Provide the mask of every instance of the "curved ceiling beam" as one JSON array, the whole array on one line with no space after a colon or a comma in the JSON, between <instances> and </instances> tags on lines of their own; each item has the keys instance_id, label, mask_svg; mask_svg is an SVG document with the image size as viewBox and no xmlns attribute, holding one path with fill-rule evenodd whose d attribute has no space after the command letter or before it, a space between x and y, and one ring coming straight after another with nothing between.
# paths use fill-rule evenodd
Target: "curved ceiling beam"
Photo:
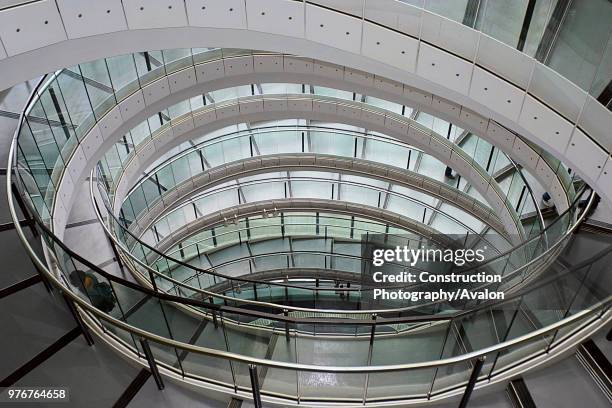
<instances>
[{"instance_id":1,"label":"curved ceiling beam","mask_svg":"<svg viewBox=\"0 0 612 408\"><path fill-rule=\"evenodd\" d=\"M34 2L0 11L0 50L0 69L4 73L0 88L29 79L41 73L83 61L145 49L160 49L210 46L213 39L216 46L273 50L303 55L349 65L358 69L405 83L452 100L499 122L553 152L597 189L607 200L612 201L612 160L609 156L612 145L608 130L612 127L612 114L586 93L548 68L523 54L467 27L411 6L388 1L373 10L364 6L365 16L357 17L331 8L324 8L298 1L281 0L237 1L235 7L212 7L204 14L196 1L169 0L176 7L168 9L168 1L149 1L146 8L136 1L127 0L110 8L95 1L76 5L69 1L55 3L51 1ZM421 24L438 23L435 30L420 30Z\"/></svg>"}]
</instances>

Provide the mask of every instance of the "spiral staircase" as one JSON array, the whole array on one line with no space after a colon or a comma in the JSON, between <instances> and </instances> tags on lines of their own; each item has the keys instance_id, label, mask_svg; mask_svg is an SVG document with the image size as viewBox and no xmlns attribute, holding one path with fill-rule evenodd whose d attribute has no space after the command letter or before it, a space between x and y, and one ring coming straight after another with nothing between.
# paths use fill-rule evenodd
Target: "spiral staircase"
<instances>
[{"instance_id":1,"label":"spiral staircase","mask_svg":"<svg viewBox=\"0 0 612 408\"><path fill-rule=\"evenodd\" d=\"M528 2L526 9L490 1L468 1L466 5L392 1L292 1L288 0L100 2L85 5L74 1L48 0L0 7L1 88L42 75L4 91L0 104L1 132L7 164L2 252L7 266L0 297L7 328L3 386L68 386L72 406L410 406L608 406L612 398L609 332L612 245L609 224L612 213L609 71L610 38L582 59L570 54L574 39L587 37L582 18L601 30L612 14L609 2ZM375 301L363 278L364 264L370 261L363 247L378 240L409 245L483 250L485 262L449 267L444 273L497 276L499 281L469 286L469 291L503 290L504 301ZM566 68L577 61L594 65L591 76ZM408 290L432 290L433 284L405 285ZM497 27L505 13L521 13L522 17L510 15L510 23ZM412 271L428 271L428 265L418 265Z\"/></svg>"}]
</instances>

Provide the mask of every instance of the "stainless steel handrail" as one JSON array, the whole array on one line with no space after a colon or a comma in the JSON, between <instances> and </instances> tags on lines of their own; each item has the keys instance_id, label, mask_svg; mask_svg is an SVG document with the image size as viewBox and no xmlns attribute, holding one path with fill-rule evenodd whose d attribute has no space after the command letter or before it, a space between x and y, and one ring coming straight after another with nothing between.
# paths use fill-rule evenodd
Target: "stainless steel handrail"
<instances>
[{"instance_id":1,"label":"stainless steel handrail","mask_svg":"<svg viewBox=\"0 0 612 408\"><path fill-rule=\"evenodd\" d=\"M572 234L579 225L584 219L588 211L594 200L594 194L590 194L590 198L584 211L566 234L556 243L546 251L524 265L503 276L508 278L518 274L526 268L532 265L557 248L563 242L565 238ZM242 303L269 307L275 309L285 309L294 311L326 313L336 314L349 313L344 309L314 309L297 307L247 299L239 299ZM216 297L227 300L235 301L235 298L187 285L172 278L162 274L154 268L138 259L132 255L133 259L141 266L155 275L170 281L179 286L187 287L186 289L204 294L208 296ZM407 306L409 307L371 310L363 310L362 313L379 313L377 314L396 312L402 312L412 310L418 306ZM122 243L118 241L114 234L108 235L117 245L122 246ZM93 194L93 185L90 181L90 194ZM108 231L108 226L102 222L102 227ZM535 237L522 244L526 244L539 237ZM503 254L491 260L492 262L504 255ZM98 206L94 206L98 212L99 212ZM572 207L570 206L566 212L570 211ZM290 286L285 284L279 283L279 285ZM574 204L578 202L577 197ZM477 267L481 268L482 264ZM422 307L422 304L417 307ZM182 262L177 263L182 264Z\"/></svg>"},{"instance_id":2,"label":"stainless steel handrail","mask_svg":"<svg viewBox=\"0 0 612 408\"><path fill-rule=\"evenodd\" d=\"M376 366L325 366L274 361L252 357L248 357L235 353L217 350L193 345L166 338L133 326L115 318L97 309L68 289L48 268L45 262L41 261L29 243L19 223L12 196L12 181L13 159L16 152L17 132L11 144L9 154L6 190L8 199L9 211L15 223L15 229L27 252L35 264L53 284L57 287L72 301L86 311L100 319L133 334L167 346L174 347L187 351L240 362L278 368L302 371L337 373L373 373L388 372L433 367L440 367L472 360L481 356L500 351L529 341L567 326L604 309L600 317L609 316L609 311L604 310L612 300L612 296L607 297L590 308L579 312L571 316L543 328L483 349L459 356L424 362Z\"/></svg>"},{"instance_id":3,"label":"stainless steel handrail","mask_svg":"<svg viewBox=\"0 0 612 408\"><path fill-rule=\"evenodd\" d=\"M454 216L445 213L431 204L425 203L417 199L398 192L388 191L384 188L364 183L354 181L340 180L342 181L321 178L310 176L312 177L291 177L290 181L307 181L315 183L332 183L366 188L378 192L383 192L391 196L399 197L416 204L420 205L436 214L441 214L446 218L460 226L474 235L481 236L481 234ZM232 186L223 186L210 189L193 196L177 205L173 207L171 211L165 213L148 224L150 225L160 220L173 212L198 200L217 193L239 188L234 185ZM240 186L245 186L263 184L290 180L286 177L269 177L271 178L253 180L242 183ZM110 216L114 216L111 209L107 209ZM485 237L481 237L486 242L488 242ZM341 169L339 169L338 173L341 173Z\"/></svg>"},{"instance_id":4,"label":"stainless steel handrail","mask_svg":"<svg viewBox=\"0 0 612 408\"><path fill-rule=\"evenodd\" d=\"M529 266L531 263L528 264L524 266ZM32 98L35 95L35 93L33 93ZM19 122L22 123L22 122ZM536 261L534 260L534 261ZM537 259L536 260L537 260ZM533 263L533 262L532 262Z\"/></svg>"}]
</instances>

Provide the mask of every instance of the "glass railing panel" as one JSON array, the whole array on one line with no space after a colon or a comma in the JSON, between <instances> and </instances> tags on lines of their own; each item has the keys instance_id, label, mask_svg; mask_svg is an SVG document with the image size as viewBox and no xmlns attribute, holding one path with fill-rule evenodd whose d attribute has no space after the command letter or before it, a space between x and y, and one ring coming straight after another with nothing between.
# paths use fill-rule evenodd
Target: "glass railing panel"
<instances>
[{"instance_id":1,"label":"glass railing panel","mask_svg":"<svg viewBox=\"0 0 612 408\"><path fill-rule=\"evenodd\" d=\"M103 59L81 64L76 67L73 75L82 79L84 83L96 119L99 120L111 109L115 106L117 102L115 98L111 80L105 60Z\"/></svg>"},{"instance_id":2,"label":"glass railing panel","mask_svg":"<svg viewBox=\"0 0 612 408\"><path fill-rule=\"evenodd\" d=\"M263 366L265 367L259 367L258 371L259 381L261 392L269 395L286 396L292 397L299 395L298 390L298 379L299 373L294 370L285 369ZM296 359L292 353L292 346L291 342L287 342L280 338L274 352L274 357L281 358L281 354L285 354L282 357ZM285 352L276 350L286 350Z\"/></svg>"},{"instance_id":3,"label":"glass railing panel","mask_svg":"<svg viewBox=\"0 0 612 408\"><path fill-rule=\"evenodd\" d=\"M22 126L20 130L19 141L19 152L21 159L18 164L27 167L33 175L36 169L45 170L44 173L46 181L37 185L45 187L48 182L49 177L43 157L39 148L38 147L38 141L36 140L27 120Z\"/></svg>"},{"instance_id":4,"label":"glass railing panel","mask_svg":"<svg viewBox=\"0 0 612 408\"><path fill-rule=\"evenodd\" d=\"M160 197L161 193L161 185L157 180L153 179L146 179L139 187L143 193L145 206L146 209L150 209L151 205Z\"/></svg>"},{"instance_id":5,"label":"glass railing panel","mask_svg":"<svg viewBox=\"0 0 612 408\"><path fill-rule=\"evenodd\" d=\"M458 180L450 180L445 177L445 172L446 166L442 163L431 156L425 154L421 154L421 158L415 171L418 171L418 173L425 175L439 181L444 181L452 185L456 184Z\"/></svg>"},{"instance_id":6,"label":"glass railing panel","mask_svg":"<svg viewBox=\"0 0 612 408\"><path fill-rule=\"evenodd\" d=\"M355 148L355 137L350 135L342 134L337 134L330 137L330 133L324 132L310 131L309 134L310 147L311 151L319 153L353 157Z\"/></svg>"},{"instance_id":7,"label":"glass railing panel","mask_svg":"<svg viewBox=\"0 0 612 408\"><path fill-rule=\"evenodd\" d=\"M85 268L79 263L75 263L70 253L66 251L61 246L57 245L54 248L56 256L61 273L61 278L65 285L71 288L72 292L88 303L94 304L96 292L94 288L95 284L98 282L98 278L95 274L87 273L87 268ZM91 299L94 295L94 300Z\"/></svg>"},{"instance_id":8,"label":"glass railing panel","mask_svg":"<svg viewBox=\"0 0 612 408\"><path fill-rule=\"evenodd\" d=\"M148 344L154 359L159 364L165 366L170 369L180 374L182 374L183 371L181 362L179 360L180 350L170 346L152 341L148 341ZM143 354L142 346L138 341L137 345Z\"/></svg>"},{"instance_id":9,"label":"glass railing panel","mask_svg":"<svg viewBox=\"0 0 612 408\"><path fill-rule=\"evenodd\" d=\"M163 64L163 56L161 51L146 51L133 54L134 62L140 84L143 86L154 81L164 75L165 75L165 68Z\"/></svg>"},{"instance_id":10,"label":"glass railing panel","mask_svg":"<svg viewBox=\"0 0 612 408\"><path fill-rule=\"evenodd\" d=\"M192 51L193 56L194 64L198 64L207 62L219 59L223 57L223 49L217 48L193 48Z\"/></svg>"},{"instance_id":11,"label":"glass railing panel","mask_svg":"<svg viewBox=\"0 0 612 408\"><path fill-rule=\"evenodd\" d=\"M483 371L489 375L499 374L501 372L519 364L523 361L531 358L535 355L541 353L543 349L546 349L552 340L553 335L551 334L537 336L525 342L507 348L502 351L496 353L495 360L495 365Z\"/></svg>"},{"instance_id":12,"label":"glass railing panel","mask_svg":"<svg viewBox=\"0 0 612 408\"><path fill-rule=\"evenodd\" d=\"M263 352L264 358L274 361L278 361L290 363L298 363L297 342L297 338L295 335L295 326L293 323L275 322L264 319L259 319L251 322L251 324L262 324L274 329L274 331L259 332L259 340L263 347ZM293 370L288 370L270 367L259 366L258 370L259 382L262 392L280 395L298 396L298 372ZM245 387L250 387L249 379L238 376ZM270 297L263 288L258 287L258 293L266 297ZM238 366L238 371L242 373L245 367ZM289 338L286 335L286 329L290 334Z\"/></svg>"},{"instance_id":13,"label":"glass railing panel","mask_svg":"<svg viewBox=\"0 0 612 408\"><path fill-rule=\"evenodd\" d=\"M367 376L367 388L366 397L367 401L383 400L397 398L426 398L431 388L431 382L435 373L436 368L419 368L407 370L379 373L369 373Z\"/></svg>"},{"instance_id":14,"label":"glass railing panel","mask_svg":"<svg viewBox=\"0 0 612 408\"><path fill-rule=\"evenodd\" d=\"M78 66L68 69L67 73L63 71L56 76L56 81L58 85L65 102L67 110L67 115L72 123L75 127L75 134L80 141L83 138L95 123L95 117L93 113L93 109L87 91L85 84L79 73ZM69 75L68 71L73 73Z\"/></svg>"},{"instance_id":15,"label":"glass railing panel","mask_svg":"<svg viewBox=\"0 0 612 408\"><path fill-rule=\"evenodd\" d=\"M463 352L461 349L454 351L460 354L471 351L486 348L499 342L499 335L494 324L492 324L492 316L489 309L484 309L476 312L468 317L462 318L457 318L454 322L455 333L460 337L461 342L464 347Z\"/></svg>"},{"instance_id":16,"label":"glass railing panel","mask_svg":"<svg viewBox=\"0 0 612 408\"><path fill-rule=\"evenodd\" d=\"M474 151L472 155L474 162L479 164L483 168L486 170L488 163L489 158L491 154L491 150L493 147L489 142L481 138L477 138L477 142Z\"/></svg>"},{"instance_id":17,"label":"glass railing panel","mask_svg":"<svg viewBox=\"0 0 612 408\"><path fill-rule=\"evenodd\" d=\"M431 326L422 328L418 326L404 334L388 336L376 336L374 340L370 365L375 366L419 362L439 359L448 333L449 321L436 322ZM427 368L384 373L372 373L368 375L368 387L367 396L374 399L395 396L424 396L429 393L436 368ZM377 327L377 332L382 332L385 327Z\"/></svg>"},{"instance_id":18,"label":"glass railing panel","mask_svg":"<svg viewBox=\"0 0 612 408\"><path fill-rule=\"evenodd\" d=\"M63 167L63 160L60 154L60 149L55 141L55 137L48 124L28 119L28 125L32 133L42 161L41 165L46 169L51 170L58 169L52 172L53 183L55 184L59 181L60 171Z\"/></svg>"},{"instance_id":19,"label":"glass railing panel","mask_svg":"<svg viewBox=\"0 0 612 408\"><path fill-rule=\"evenodd\" d=\"M360 157L365 159L375 161L380 159L380 157L385 157L385 163L391 165L401 168L406 168L413 171L415 162L413 159L410 164L409 160L413 155L416 159L418 152L406 146L393 144L373 138L366 139L362 137L357 137L357 152L356 157Z\"/></svg>"},{"instance_id":20,"label":"glass railing panel","mask_svg":"<svg viewBox=\"0 0 612 408\"><path fill-rule=\"evenodd\" d=\"M134 54L127 54L129 55L124 55L106 58L105 60L111 80L115 95L117 101L121 101L141 87L138 79L138 75L135 64L135 59Z\"/></svg>"},{"instance_id":21,"label":"glass railing panel","mask_svg":"<svg viewBox=\"0 0 612 408\"><path fill-rule=\"evenodd\" d=\"M70 118L62 93L60 91L55 79L53 79L49 84L46 90L40 93L38 101L43 111L39 117L32 110L28 116L36 116L40 118L47 118L54 134L56 143L61 151L63 159L68 160L77 142L73 125Z\"/></svg>"},{"instance_id":22,"label":"glass railing panel","mask_svg":"<svg viewBox=\"0 0 612 408\"><path fill-rule=\"evenodd\" d=\"M138 310L144 303L148 302L150 298L147 294L116 282L111 282L113 293L117 301L117 309L122 310L122 320L127 321L126 319Z\"/></svg>"},{"instance_id":23,"label":"glass railing panel","mask_svg":"<svg viewBox=\"0 0 612 408\"><path fill-rule=\"evenodd\" d=\"M130 332L120 328L113 324L102 320L97 320L101 326L102 326L106 333L117 339L131 349L131 350L136 356L136 350L138 350L138 338Z\"/></svg>"},{"instance_id":24,"label":"glass railing panel","mask_svg":"<svg viewBox=\"0 0 612 408\"><path fill-rule=\"evenodd\" d=\"M223 58L228 58L232 57L245 56L256 54L265 54L269 52L265 51L253 50L243 49L239 49L235 48L225 49L225 48L221 50Z\"/></svg>"},{"instance_id":25,"label":"glass railing panel","mask_svg":"<svg viewBox=\"0 0 612 408\"><path fill-rule=\"evenodd\" d=\"M353 96L352 92L327 87L319 86L313 86L315 96L316 95L327 96L339 98L339 99L352 100Z\"/></svg>"},{"instance_id":26,"label":"glass railing panel","mask_svg":"<svg viewBox=\"0 0 612 408\"><path fill-rule=\"evenodd\" d=\"M26 201L31 204L33 209L44 223L48 225L51 219L51 212L42 195L41 190L36 179L32 174L29 168L20 167L18 174L24 187L26 195Z\"/></svg>"},{"instance_id":27,"label":"glass railing panel","mask_svg":"<svg viewBox=\"0 0 612 408\"><path fill-rule=\"evenodd\" d=\"M246 96L251 96L252 94L251 85L242 85L235 87L220 89L209 92L210 95L216 104L217 103L227 101L235 99Z\"/></svg>"},{"instance_id":28,"label":"glass railing panel","mask_svg":"<svg viewBox=\"0 0 612 408\"><path fill-rule=\"evenodd\" d=\"M474 367L476 360L468 360L438 367L434 375L433 384L430 391L435 395L447 391L456 389L466 386ZM496 357L496 353L489 353L484 355L484 364L479 379L483 379L493 366ZM451 338L451 344L456 340L452 339Z\"/></svg>"},{"instance_id":29,"label":"glass railing panel","mask_svg":"<svg viewBox=\"0 0 612 408\"><path fill-rule=\"evenodd\" d=\"M323 340L315 337L298 337L296 346L298 359L298 363L322 366L368 366L369 337L353 338L327 339ZM363 397L366 375L362 374L327 373L307 372L301 371L299 375L299 384L300 394L303 399L313 399L338 398L354 400L361 400ZM347 333L356 333L360 328L355 325L343 325L342 330ZM323 331L332 331L331 326L319 329Z\"/></svg>"},{"instance_id":30,"label":"glass railing panel","mask_svg":"<svg viewBox=\"0 0 612 408\"><path fill-rule=\"evenodd\" d=\"M382 99L370 96L365 96L365 103L372 106L378 107L397 114L401 114L406 109L401 104L384 100ZM403 115L406 115L405 111ZM411 114L408 112L408 116ZM412 109L407 109L410 111Z\"/></svg>"},{"instance_id":31,"label":"glass railing panel","mask_svg":"<svg viewBox=\"0 0 612 408\"><path fill-rule=\"evenodd\" d=\"M193 155L194 151L180 160L173 161L170 166L166 166L167 170L158 173L159 183L163 186L162 190L162 194L166 191L194 176L192 173L191 165L189 157Z\"/></svg>"},{"instance_id":32,"label":"glass railing panel","mask_svg":"<svg viewBox=\"0 0 612 408\"><path fill-rule=\"evenodd\" d=\"M232 373L232 362L226 359L193 352L187 352L181 362L183 368L185 372L194 377L206 378L214 383L220 383L232 387L234 386L234 381ZM209 322L206 326L203 333L194 341L196 346L207 346L202 344L201 337L211 333L213 324Z\"/></svg>"},{"instance_id":33,"label":"glass railing panel","mask_svg":"<svg viewBox=\"0 0 612 408\"><path fill-rule=\"evenodd\" d=\"M177 103L168 107L168 115L171 120L175 120L180 118L183 115L192 111L192 107L190 103L190 98Z\"/></svg>"},{"instance_id":34,"label":"glass railing panel","mask_svg":"<svg viewBox=\"0 0 612 408\"><path fill-rule=\"evenodd\" d=\"M145 302L140 302L134 307L126 311L125 316L126 322L134 326L166 338L172 338L164 315L164 310L161 301L154 297L148 297Z\"/></svg>"},{"instance_id":35,"label":"glass railing panel","mask_svg":"<svg viewBox=\"0 0 612 408\"><path fill-rule=\"evenodd\" d=\"M452 125L448 122L442 119L433 116L427 113L423 112L419 112L416 118L416 121L421 124L437 133L446 137L452 134Z\"/></svg>"},{"instance_id":36,"label":"glass railing panel","mask_svg":"<svg viewBox=\"0 0 612 408\"><path fill-rule=\"evenodd\" d=\"M190 66L193 66L194 62L192 56L192 49L171 49L169 50L162 50L163 61L167 73L171 73Z\"/></svg>"},{"instance_id":37,"label":"glass railing panel","mask_svg":"<svg viewBox=\"0 0 612 408\"><path fill-rule=\"evenodd\" d=\"M158 127L160 127L159 116L157 116L151 120L146 120L142 122L135 127L130 130L129 135L130 136L126 135L126 140L123 141L124 145L126 142L132 151L133 151L135 147L143 143L151 140L151 134L152 130L151 123L153 123Z\"/></svg>"},{"instance_id":38,"label":"glass railing panel","mask_svg":"<svg viewBox=\"0 0 612 408\"><path fill-rule=\"evenodd\" d=\"M508 158L500 149L495 147L490 166L487 170L488 173L492 175L511 164L510 160Z\"/></svg>"},{"instance_id":39,"label":"glass railing panel","mask_svg":"<svg viewBox=\"0 0 612 408\"><path fill-rule=\"evenodd\" d=\"M567 307L567 300L560 296L558 285L563 285L563 278L559 278L559 283L554 282L543 286L531 292L525 294L522 298L523 309L528 312L533 318L536 321L544 327L557 322L562 319Z\"/></svg>"},{"instance_id":40,"label":"glass railing panel","mask_svg":"<svg viewBox=\"0 0 612 408\"><path fill-rule=\"evenodd\" d=\"M570 336L576 332L580 328L593 322L597 317L602 316L600 311L597 315L588 315L575 321L573 323L560 328L552 334L552 339L548 342L551 344L551 348L556 346L565 341ZM604 308L603 310L609 310L609 305L608 308Z\"/></svg>"}]
</instances>

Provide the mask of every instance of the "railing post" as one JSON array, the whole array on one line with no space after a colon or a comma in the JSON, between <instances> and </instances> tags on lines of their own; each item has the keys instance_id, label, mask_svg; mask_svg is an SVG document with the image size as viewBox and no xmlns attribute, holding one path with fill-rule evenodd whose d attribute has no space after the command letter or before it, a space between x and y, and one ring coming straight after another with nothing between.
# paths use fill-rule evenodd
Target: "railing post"
<instances>
[{"instance_id":1,"label":"railing post","mask_svg":"<svg viewBox=\"0 0 612 408\"><path fill-rule=\"evenodd\" d=\"M252 390L254 404L255 408L262 408L261 396L260 393L258 375L257 370L257 366L253 364L249 364L249 372Z\"/></svg>"},{"instance_id":2,"label":"railing post","mask_svg":"<svg viewBox=\"0 0 612 408\"><path fill-rule=\"evenodd\" d=\"M157 292L158 292L157 286L154 275L151 270L148 270L150 280L154 291Z\"/></svg>"},{"instance_id":3,"label":"railing post","mask_svg":"<svg viewBox=\"0 0 612 408\"><path fill-rule=\"evenodd\" d=\"M474 366L464 393L458 408L466 408L472 393L485 361L486 356L481 356L483 357L478 358Z\"/></svg>"},{"instance_id":4,"label":"railing post","mask_svg":"<svg viewBox=\"0 0 612 408\"><path fill-rule=\"evenodd\" d=\"M289 324L286 320L285 323L285 331L286 341L289 342L290 340ZM288 317L288 311L287 309L283 309L283 315L286 317Z\"/></svg>"},{"instance_id":5,"label":"railing post","mask_svg":"<svg viewBox=\"0 0 612 408\"><path fill-rule=\"evenodd\" d=\"M377 314L375 313L373 313L371 318L372 318L373 321L371 329L370 340L370 345L372 345L374 341L375 332L376 328L376 324Z\"/></svg>"},{"instance_id":6,"label":"railing post","mask_svg":"<svg viewBox=\"0 0 612 408\"><path fill-rule=\"evenodd\" d=\"M218 322L216 312L214 309L211 309L211 312L215 329L219 328L218 327ZM210 296L209 299L209 303L214 304L214 301L212 296Z\"/></svg>"},{"instance_id":7,"label":"railing post","mask_svg":"<svg viewBox=\"0 0 612 408\"><path fill-rule=\"evenodd\" d=\"M14 182L11 184L11 188L12 194L26 220L29 227L34 237L39 237L40 235L35 227L35 218L31 216ZM43 272L33 260L32 262L37 272L40 276L42 282L46 289L48 293L52 293L53 289L51 284L46 277ZM12 198L8 197L9 201ZM7 171L11 171L9 168Z\"/></svg>"},{"instance_id":8,"label":"railing post","mask_svg":"<svg viewBox=\"0 0 612 408\"><path fill-rule=\"evenodd\" d=\"M159 390L164 390L164 385L163 380L158 370L157 365L155 361L149 345L147 339L143 338L140 338L140 343L148 363L151 371L152 376L153 376Z\"/></svg>"},{"instance_id":9,"label":"railing post","mask_svg":"<svg viewBox=\"0 0 612 408\"><path fill-rule=\"evenodd\" d=\"M89 347L90 346L94 345L94 340L78 312L72 301L65 295L63 295L65 301L69 309L81 331Z\"/></svg>"},{"instance_id":10,"label":"railing post","mask_svg":"<svg viewBox=\"0 0 612 408\"><path fill-rule=\"evenodd\" d=\"M11 185L11 190L20 209L25 218L28 222L29 227L34 237L38 237L39 234L35 227L35 221L33 216L31 216L14 182ZM11 169L7 169L7 171L11 171ZM10 196L8 199L10 200Z\"/></svg>"},{"instance_id":11,"label":"railing post","mask_svg":"<svg viewBox=\"0 0 612 408\"><path fill-rule=\"evenodd\" d=\"M109 237L108 236L108 240L118 264L121 272L125 273L123 264L122 260L113 240ZM150 270L149 273L151 273Z\"/></svg>"}]
</instances>

